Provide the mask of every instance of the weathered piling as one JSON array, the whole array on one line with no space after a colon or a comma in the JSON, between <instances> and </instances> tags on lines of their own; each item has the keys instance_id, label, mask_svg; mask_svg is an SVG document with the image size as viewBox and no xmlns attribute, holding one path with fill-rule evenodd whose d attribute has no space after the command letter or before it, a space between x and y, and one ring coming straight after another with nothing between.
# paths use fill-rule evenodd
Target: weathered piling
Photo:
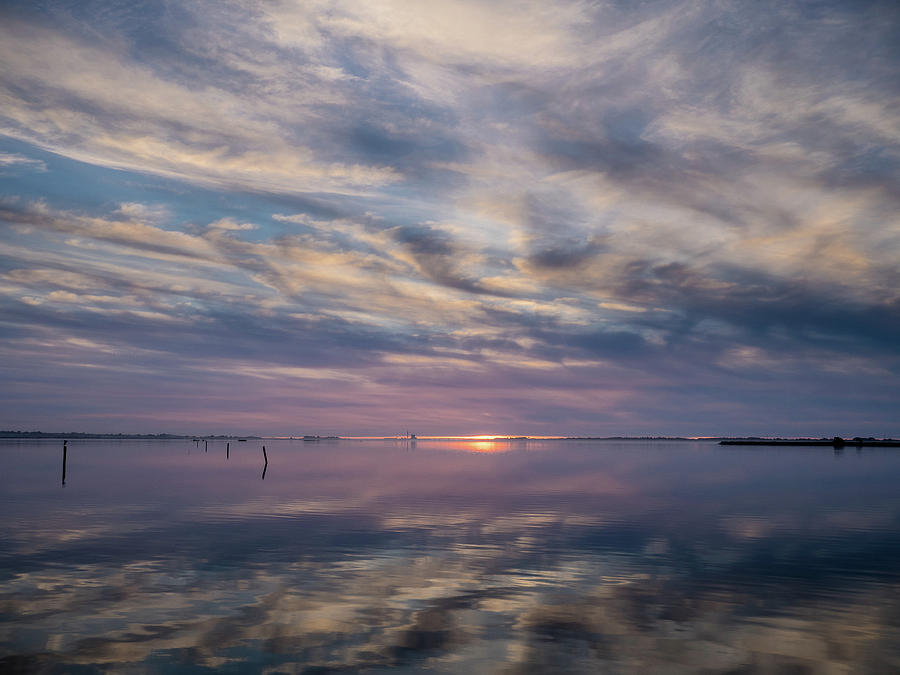
<instances>
[{"instance_id":1,"label":"weathered piling","mask_svg":"<svg viewBox=\"0 0 900 675\"><path fill-rule=\"evenodd\" d=\"M230 455L230 442L227 442L226 445L226 459L229 459Z\"/></svg>"},{"instance_id":2,"label":"weathered piling","mask_svg":"<svg viewBox=\"0 0 900 675\"><path fill-rule=\"evenodd\" d=\"M62 475L61 485L65 486L66 478L67 454L67 440L64 440L63 447Z\"/></svg>"}]
</instances>

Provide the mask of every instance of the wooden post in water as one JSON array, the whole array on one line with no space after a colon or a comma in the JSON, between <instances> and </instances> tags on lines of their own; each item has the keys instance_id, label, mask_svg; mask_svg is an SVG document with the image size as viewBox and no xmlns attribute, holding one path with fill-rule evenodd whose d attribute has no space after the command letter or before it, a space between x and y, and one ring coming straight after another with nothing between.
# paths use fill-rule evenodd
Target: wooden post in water
<instances>
[{"instance_id":1,"label":"wooden post in water","mask_svg":"<svg viewBox=\"0 0 900 675\"><path fill-rule=\"evenodd\" d=\"M64 440L63 449L62 477L62 486L65 486L66 476L67 452L67 440Z\"/></svg>"},{"instance_id":2,"label":"wooden post in water","mask_svg":"<svg viewBox=\"0 0 900 675\"><path fill-rule=\"evenodd\" d=\"M226 459L229 459L230 453L230 442L227 442L226 445Z\"/></svg>"},{"instance_id":3,"label":"wooden post in water","mask_svg":"<svg viewBox=\"0 0 900 675\"><path fill-rule=\"evenodd\" d=\"M208 452L208 441L206 440L204 440L204 448L205 452Z\"/></svg>"},{"instance_id":4,"label":"wooden post in water","mask_svg":"<svg viewBox=\"0 0 900 675\"><path fill-rule=\"evenodd\" d=\"M264 458L264 467L261 478L264 481L265 477L267 469L267 458L265 446L262 447Z\"/></svg>"}]
</instances>

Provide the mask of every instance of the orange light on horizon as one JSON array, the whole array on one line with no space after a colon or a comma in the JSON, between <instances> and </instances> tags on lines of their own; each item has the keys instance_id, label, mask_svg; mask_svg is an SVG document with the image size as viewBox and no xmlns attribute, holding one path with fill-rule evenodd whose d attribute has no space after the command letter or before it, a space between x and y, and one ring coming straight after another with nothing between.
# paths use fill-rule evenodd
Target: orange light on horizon
<instances>
[{"instance_id":1,"label":"orange light on horizon","mask_svg":"<svg viewBox=\"0 0 900 675\"><path fill-rule=\"evenodd\" d=\"M522 440L551 440L565 438L561 436L510 435L506 434L487 434L481 435L437 436L417 436L417 440L448 440L471 441L499 441Z\"/></svg>"},{"instance_id":2,"label":"orange light on horizon","mask_svg":"<svg viewBox=\"0 0 900 675\"><path fill-rule=\"evenodd\" d=\"M341 437L350 440L373 440L396 441L415 444L416 440L426 442L428 448L438 450L449 450L481 454L502 453L521 448L518 442L527 441L557 440L564 437L558 436L523 436L480 434L482 435L448 436L418 436L411 438L404 436L365 436Z\"/></svg>"},{"instance_id":3,"label":"orange light on horizon","mask_svg":"<svg viewBox=\"0 0 900 675\"><path fill-rule=\"evenodd\" d=\"M471 453L484 454L503 453L522 448L520 442L525 441L557 440L564 437L558 436L526 436L498 435L483 434L479 435L451 436L417 436L413 439L406 436L358 437L341 437L350 440L373 440L398 441L413 444L417 441L425 441L427 449L457 451Z\"/></svg>"}]
</instances>

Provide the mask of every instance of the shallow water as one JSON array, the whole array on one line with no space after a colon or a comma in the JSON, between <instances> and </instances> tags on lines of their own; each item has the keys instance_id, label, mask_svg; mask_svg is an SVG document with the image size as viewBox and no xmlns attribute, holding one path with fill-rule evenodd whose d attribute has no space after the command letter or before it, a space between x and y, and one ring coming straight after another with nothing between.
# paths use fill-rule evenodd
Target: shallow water
<instances>
[{"instance_id":1,"label":"shallow water","mask_svg":"<svg viewBox=\"0 0 900 675\"><path fill-rule=\"evenodd\" d=\"M0 672L352 672L543 673L556 672L751 673L900 673L900 450L723 447L704 442L484 442L288 441L231 442L229 458L223 442L157 441L70 441L63 487L61 441L4 441L0 450Z\"/></svg>"}]
</instances>

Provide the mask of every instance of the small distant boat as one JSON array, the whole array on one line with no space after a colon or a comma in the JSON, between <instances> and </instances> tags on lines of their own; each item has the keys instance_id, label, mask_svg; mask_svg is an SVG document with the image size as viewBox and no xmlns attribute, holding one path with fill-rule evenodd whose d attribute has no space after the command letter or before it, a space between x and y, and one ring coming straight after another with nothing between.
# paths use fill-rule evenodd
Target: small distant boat
<instances>
[{"instance_id":1,"label":"small distant boat","mask_svg":"<svg viewBox=\"0 0 900 675\"><path fill-rule=\"evenodd\" d=\"M237 442L246 442L246 439L241 438L237 440L239 441Z\"/></svg>"}]
</instances>

